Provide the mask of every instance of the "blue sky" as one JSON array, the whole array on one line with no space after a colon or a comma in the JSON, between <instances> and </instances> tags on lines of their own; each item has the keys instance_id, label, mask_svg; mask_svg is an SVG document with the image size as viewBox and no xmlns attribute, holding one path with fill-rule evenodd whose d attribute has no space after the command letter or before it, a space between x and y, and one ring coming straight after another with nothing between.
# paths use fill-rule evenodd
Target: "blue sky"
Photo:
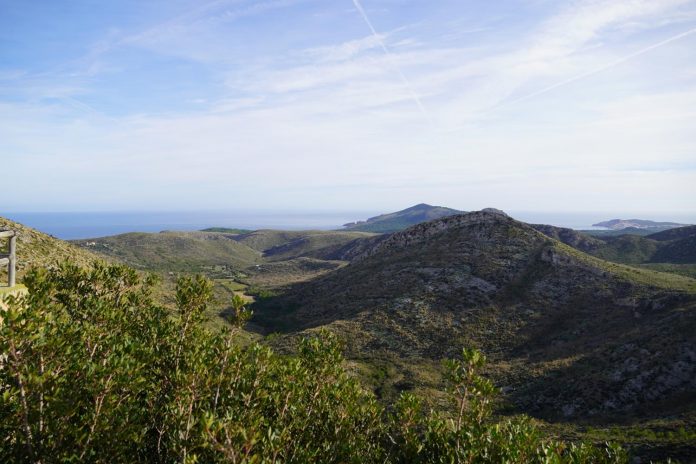
<instances>
[{"instance_id":1,"label":"blue sky","mask_svg":"<svg viewBox=\"0 0 696 464\"><path fill-rule=\"evenodd\" d=\"M491 206L512 210L565 211L695 211L696 187L696 0L477 1L454 0L310 0L24 1L0 0L0 169L7 170L0 209L7 211L155 210L200 209L388 210L426 201L468 210Z\"/></svg>"}]
</instances>

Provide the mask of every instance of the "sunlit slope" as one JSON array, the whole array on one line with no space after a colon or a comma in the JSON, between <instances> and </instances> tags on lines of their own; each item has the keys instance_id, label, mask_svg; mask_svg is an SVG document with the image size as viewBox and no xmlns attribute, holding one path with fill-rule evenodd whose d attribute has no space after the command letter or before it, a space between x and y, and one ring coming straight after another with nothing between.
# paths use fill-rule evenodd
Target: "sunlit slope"
<instances>
[{"instance_id":1,"label":"sunlit slope","mask_svg":"<svg viewBox=\"0 0 696 464\"><path fill-rule=\"evenodd\" d=\"M500 386L504 386L516 408L546 417L575 417L636 411L649 401L666 401L696 390L696 279L627 266L598 259L548 237L529 226L497 213L476 212L424 223L392 235L357 257L351 264L315 280L294 286L284 295L264 301L257 307L257 322L271 331L281 331L289 334L326 326L343 333L353 359L399 359L403 370L393 372L394 378L411 378L406 389L429 381L414 368L457 353L463 345L481 348L494 358L493 371Z\"/></svg>"},{"instance_id":2,"label":"sunlit slope","mask_svg":"<svg viewBox=\"0 0 696 464\"><path fill-rule=\"evenodd\" d=\"M676 228L648 235L639 235L632 233L608 236L591 236L575 230L544 225L533 225L535 229L570 246L605 260L628 264L668 263L669 264L696 264L696 226Z\"/></svg>"},{"instance_id":3,"label":"sunlit slope","mask_svg":"<svg viewBox=\"0 0 696 464\"><path fill-rule=\"evenodd\" d=\"M275 261L289 259L303 256L320 259L332 259L332 253L356 240L372 237L374 234L362 232L344 231L293 231L271 230L259 230L250 233L237 235L236 239L241 243L263 253L267 259Z\"/></svg>"},{"instance_id":4,"label":"sunlit slope","mask_svg":"<svg viewBox=\"0 0 696 464\"><path fill-rule=\"evenodd\" d=\"M103 258L87 250L82 249L72 244L6 218L0 216L0 229L10 229L17 232L17 267L19 278L23 275L27 269L33 266L48 266L60 262L67 261L81 265L87 265L95 260ZM0 275L4 278L6 270L0 268ZM5 246L6 241L2 240L0 246Z\"/></svg>"},{"instance_id":5,"label":"sunlit slope","mask_svg":"<svg viewBox=\"0 0 696 464\"><path fill-rule=\"evenodd\" d=\"M213 266L228 266L232 268L241 269L259 262L261 258L261 253L237 241L234 235L222 233L202 232L163 232L159 233L130 233L107 237L75 241L78 245L106 256L112 257L138 269L165 271L198 272L203 271Z\"/></svg>"}]
</instances>

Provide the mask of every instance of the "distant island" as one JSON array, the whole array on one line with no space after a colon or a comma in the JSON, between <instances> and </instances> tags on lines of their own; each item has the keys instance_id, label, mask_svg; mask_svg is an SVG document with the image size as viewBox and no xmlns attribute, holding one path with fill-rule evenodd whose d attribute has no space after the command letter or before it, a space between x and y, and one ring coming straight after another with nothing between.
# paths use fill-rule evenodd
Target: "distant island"
<instances>
[{"instance_id":1,"label":"distant island","mask_svg":"<svg viewBox=\"0 0 696 464\"><path fill-rule=\"evenodd\" d=\"M373 217L363 221L358 221L345 224L343 226L345 230L379 233L391 233L403 230L413 225L423 222L459 214L464 214L465 212L450 208L439 206L434 206L422 203L403 210Z\"/></svg>"},{"instance_id":2,"label":"distant island","mask_svg":"<svg viewBox=\"0 0 696 464\"><path fill-rule=\"evenodd\" d=\"M637 219L614 219L605 221L593 224L593 227L604 227L613 230L620 230L632 228L635 229L645 229L657 231L686 226L691 224L683 224L671 222L658 222L649 220Z\"/></svg>"}]
</instances>

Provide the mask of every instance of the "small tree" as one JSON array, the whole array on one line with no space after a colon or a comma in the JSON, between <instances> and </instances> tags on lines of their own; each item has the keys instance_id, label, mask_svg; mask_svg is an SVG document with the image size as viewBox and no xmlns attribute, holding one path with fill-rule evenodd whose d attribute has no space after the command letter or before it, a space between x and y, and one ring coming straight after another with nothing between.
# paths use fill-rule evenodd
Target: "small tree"
<instances>
[{"instance_id":1,"label":"small tree","mask_svg":"<svg viewBox=\"0 0 696 464\"><path fill-rule=\"evenodd\" d=\"M228 320L232 326L239 329L243 328L253 315L253 311L247 308L248 303L243 297L236 293L235 293L231 300L231 308L232 310L231 315Z\"/></svg>"}]
</instances>

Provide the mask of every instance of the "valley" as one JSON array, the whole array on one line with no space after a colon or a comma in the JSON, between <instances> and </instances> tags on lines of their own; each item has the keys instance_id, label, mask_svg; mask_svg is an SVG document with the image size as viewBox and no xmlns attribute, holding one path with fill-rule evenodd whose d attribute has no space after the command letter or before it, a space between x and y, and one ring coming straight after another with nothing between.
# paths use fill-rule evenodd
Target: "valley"
<instances>
[{"instance_id":1,"label":"valley","mask_svg":"<svg viewBox=\"0 0 696 464\"><path fill-rule=\"evenodd\" d=\"M423 213L423 204L403 211L387 216L395 232L379 233L346 228L335 231L252 231L218 228L195 232L132 233L65 243L6 220L0 225L19 230L21 269L66 260L85 265L96 258L123 263L140 271L156 273L162 279L157 293L165 305L174 305L171 296L177 276L202 273L214 282L214 301L207 313L210 327L224 327L230 310L229 303L235 293L253 303L254 315L240 339L244 343L259 341L282 353L293 353L301 337L328 329L344 342L347 369L387 405L405 391L429 397L431 408L446 408L441 359L455 357L462 347L478 348L490 358L486 373L504 393L495 410L503 416L530 415L553 435L573 439L613 440L630 446L642 457L656 458L688 456L696 452L696 299L696 226L676 228L648 235L592 236L570 229L522 223L497 210L441 215L441 208Z\"/></svg>"}]
</instances>

